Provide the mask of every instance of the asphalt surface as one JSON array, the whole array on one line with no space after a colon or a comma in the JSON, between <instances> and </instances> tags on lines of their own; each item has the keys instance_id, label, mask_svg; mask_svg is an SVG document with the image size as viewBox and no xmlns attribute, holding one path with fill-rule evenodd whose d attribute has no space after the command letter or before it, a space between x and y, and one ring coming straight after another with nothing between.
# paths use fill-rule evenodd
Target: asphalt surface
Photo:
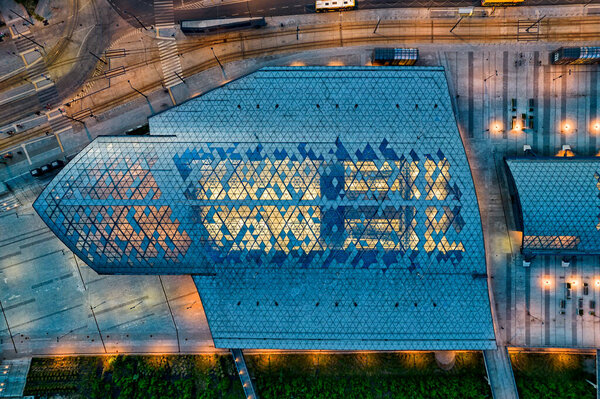
<instances>
[{"instance_id":1,"label":"asphalt surface","mask_svg":"<svg viewBox=\"0 0 600 399\"><path fill-rule=\"evenodd\" d=\"M187 19L197 19L201 20L218 18L270 16L292 15L315 12L315 0L251 0L198 9L199 0L174 0L175 23ZM481 0L357 0L357 9L365 9L411 7L456 7L481 6ZM140 27L140 23L146 26L152 26L154 22L154 11L153 0L108 0L118 13L133 26ZM525 4L529 6L544 5L600 4L600 0L526 0ZM131 15L133 13L139 22Z\"/></svg>"}]
</instances>

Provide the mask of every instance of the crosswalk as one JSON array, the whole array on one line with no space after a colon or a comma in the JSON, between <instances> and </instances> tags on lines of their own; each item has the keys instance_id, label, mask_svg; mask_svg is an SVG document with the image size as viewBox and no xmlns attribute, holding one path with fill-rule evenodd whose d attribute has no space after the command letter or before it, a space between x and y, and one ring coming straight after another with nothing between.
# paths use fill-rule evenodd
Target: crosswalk
<instances>
[{"instance_id":1,"label":"crosswalk","mask_svg":"<svg viewBox=\"0 0 600 399\"><path fill-rule=\"evenodd\" d=\"M14 43L17 49L18 53L26 53L35 50L36 46L32 41L27 39L24 34L20 34L14 41Z\"/></svg>"},{"instance_id":2,"label":"crosswalk","mask_svg":"<svg viewBox=\"0 0 600 399\"><path fill-rule=\"evenodd\" d=\"M181 83L183 83L179 77L182 76L182 69L178 54L178 50L176 42L172 40L159 40L158 43L159 52L163 74L163 82L165 87L169 88Z\"/></svg>"},{"instance_id":3,"label":"crosswalk","mask_svg":"<svg viewBox=\"0 0 600 399\"><path fill-rule=\"evenodd\" d=\"M156 29L173 28L174 23L173 0L155 0L154 3L155 25Z\"/></svg>"}]
</instances>

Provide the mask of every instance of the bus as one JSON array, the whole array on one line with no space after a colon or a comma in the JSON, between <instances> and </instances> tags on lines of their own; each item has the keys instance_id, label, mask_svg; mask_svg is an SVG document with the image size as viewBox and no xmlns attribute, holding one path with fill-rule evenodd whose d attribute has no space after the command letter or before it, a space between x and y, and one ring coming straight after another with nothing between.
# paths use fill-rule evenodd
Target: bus
<instances>
[{"instance_id":1,"label":"bus","mask_svg":"<svg viewBox=\"0 0 600 399\"><path fill-rule=\"evenodd\" d=\"M184 34L202 34L223 32L240 29L253 28L259 28L265 26L266 22L264 17L257 17L255 18L233 18L223 19L201 20L184 20L180 21L180 25L181 29Z\"/></svg>"},{"instance_id":2,"label":"bus","mask_svg":"<svg viewBox=\"0 0 600 399\"><path fill-rule=\"evenodd\" d=\"M393 65L414 65L418 59L418 48L374 48L372 60L373 65L382 65L386 66Z\"/></svg>"},{"instance_id":3,"label":"bus","mask_svg":"<svg viewBox=\"0 0 600 399\"><path fill-rule=\"evenodd\" d=\"M356 0L316 0L315 8L316 12L327 11L338 11L352 9L356 7Z\"/></svg>"},{"instance_id":4,"label":"bus","mask_svg":"<svg viewBox=\"0 0 600 399\"><path fill-rule=\"evenodd\" d=\"M551 53L550 59L551 63L556 65L573 64L592 64L600 62L600 47L562 47Z\"/></svg>"},{"instance_id":5,"label":"bus","mask_svg":"<svg viewBox=\"0 0 600 399\"><path fill-rule=\"evenodd\" d=\"M481 2L482 6L501 6L499 7L505 6L509 6L522 4L525 0L482 0Z\"/></svg>"}]
</instances>

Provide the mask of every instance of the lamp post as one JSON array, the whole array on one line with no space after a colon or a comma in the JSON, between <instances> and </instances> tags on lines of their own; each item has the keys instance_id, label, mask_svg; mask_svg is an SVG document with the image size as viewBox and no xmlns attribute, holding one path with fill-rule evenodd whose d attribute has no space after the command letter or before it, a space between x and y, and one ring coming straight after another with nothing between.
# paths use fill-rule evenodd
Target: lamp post
<instances>
[{"instance_id":1,"label":"lamp post","mask_svg":"<svg viewBox=\"0 0 600 399\"><path fill-rule=\"evenodd\" d=\"M216 54L213 47L210 48L213 54L213 55L218 63L221 69L223 70L224 68L220 61L216 55Z\"/></svg>"},{"instance_id":2,"label":"lamp post","mask_svg":"<svg viewBox=\"0 0 600 399\"><path fill-rule=\"evenodd\" d=\"M17 33L19 33L19 35L25 38L36 45L40 47L45 51L45 47L34 40L33 39L17 31ZM13 29L14 27L16 32L16 28L14 24L13 25Z\"/></svg>"},{"instance_id":3,"label":"lamp post","mask_svg":"<svg viewBox=\"0 0 600 399\"><path fill-rule=\"evenodd\" d=\"M130 80L127 80L127 81L132 89L144 97L145 97L146 100L148 100L148 97L143 93L137 89L131 84Z\"/></svg>"},{"instance_id":4,"label":"lamp post","mask_svg":"<svg viewBox=\"0 0 600 399\"><path fill-rule=\"evenodd\" d=\"M148 30L144 24L133 14L127 11L128 10L123 10L123 13L130 15L141 25L144 30Z\"/></svg>"},{"instance_id":5,"label":"lamp post","mask_svg":"<svg viewBox=\"0 0 600 399\"><path fill-rule=\"evenodd\" d=\"M8 10L22 19L26 22L31 25L33 25L35 24L31 21L22 16L18 13L11 9Z\"/></svg>"},{"instance_id":6,"label":"lamp post","mask_svg":"<svg viewBox=\"0 0 600 399\"><path fill-rule=\"evenodd\" d=\"M3 307L2 302L0 299L0 309L2 312L5 322L6 325L16 354L17 353L18 353L17 349L13 336L12 332L11 332L9 324Z\"/></svg>"}]
</instances>

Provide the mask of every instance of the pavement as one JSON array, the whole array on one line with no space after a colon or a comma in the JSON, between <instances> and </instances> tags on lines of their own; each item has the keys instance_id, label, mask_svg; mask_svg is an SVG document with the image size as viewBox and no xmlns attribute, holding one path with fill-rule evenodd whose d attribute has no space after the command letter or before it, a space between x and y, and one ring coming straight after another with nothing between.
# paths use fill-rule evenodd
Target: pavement
<instances>
[{"instance_id":1,"label":"pavement","mask_svg":"<svg viewBox=\"0 0 600 399\"><path fill-rule=\"evenodd\" d=\"M215 352L199 296L190 276L102 276L97 274L74 256L50 231L30 206L47 181L36 181L27 176L10 182L19 205L9 211L0 212L0 302L3 312L0 322L0 351L4 358L28 355L92 354L115 353L192 353Z\"/></svg>"},{"instance_id":2,"label":"pavement","mask_svg":"<svg viewBox=\"0 0 600 399\"><path fill-rule=\"evenodd\" d=\"M207 19L241 17L269 17L287 15L310 14L315 13L315 0L176 0L172 0L175 22L188 19ZM481 5L481 0L357 0L357 9L365 10L372 9L401 8L451 8L472 6L476 7ZM153 26L155 17L154 2L150 0L108 0L118 13L133 26L137 28L141 23L147 26ZM577 0L527 0L527 5L531 6L550 5L566 5L583 4ZM600 3L600 0L589 0L584 3L592 4Z\"/></svg>"},{"instance_id":3,"label":"pavement","mask_svg":"<svg viewBox=\"0 0 600 399\"><path fill-rule=\"evenodd\" d=\"M27 375L31 364L31 358L25 356L25 358L5 360L0 361L0 398L18 398L23 396L24 388L25 388Z\"/></svg>"},{"instance_id":4,"label":"pavement","mask_svg":"<svg viewBox=\"0 0 600 399\"><path fill-rule=\"evenodd\" d=\"M494 399L518 399L518 393L508 352L506 347L502 346L494 350L487 350L483 351L488 380L492 393Z\"/></svg>"}]
</instances>

